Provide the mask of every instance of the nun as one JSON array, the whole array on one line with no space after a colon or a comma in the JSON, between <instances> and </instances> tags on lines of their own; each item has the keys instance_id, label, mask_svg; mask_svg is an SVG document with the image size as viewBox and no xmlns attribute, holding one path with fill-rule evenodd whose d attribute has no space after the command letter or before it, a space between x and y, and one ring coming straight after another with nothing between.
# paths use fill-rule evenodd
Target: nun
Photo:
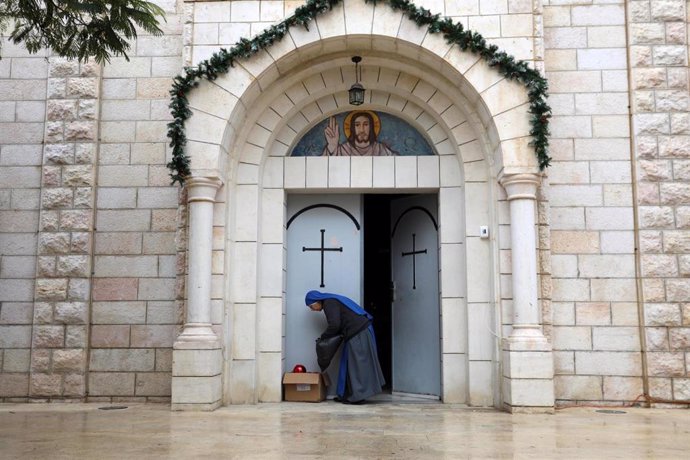
<instances>
[{"instance_id":1,"label":"nun","mask_svg":"<svg viewBox=\"0 0 690 460\"><path fill-rule=\"evenodd\" d=\"M328 326L319 338L326 339L339 335L343 336L344 342L339 369L336 400L346 404L362 404L368 398L380 393L385 382L378 358L372 321L373 317L350 298L340 295L312 290L306 294L305 303L313 311L323 311L326 317Z\"/></svg>"}]
</instances>

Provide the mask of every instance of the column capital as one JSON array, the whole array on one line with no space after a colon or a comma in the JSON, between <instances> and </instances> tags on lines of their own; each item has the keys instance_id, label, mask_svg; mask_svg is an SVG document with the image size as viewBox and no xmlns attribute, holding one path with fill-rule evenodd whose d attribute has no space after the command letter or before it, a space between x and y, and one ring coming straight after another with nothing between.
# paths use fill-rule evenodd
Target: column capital
<instances>
[{"instance_id":1,"label":"column capital","mask_svg":"<svg viewBox=\"0 0 690 460\"><path fill-rule=\"evenodd\" d=\"M187 199L188 202L205 201L215 202L215 198L217 191L224 183L219 178L215 177L192 176L185 180L185 186L188 190Z\"/></svg>"},{"instance_id":2,"label":"column capital","mask_svg":"<svg viewBox=\"0 0 690 460\"><path fill-rule=\"evenodd\" d=\"M537 189L541 182L541 177L539 174L527 173L521 173L519 174L511 174L501 175L499 178L499 183L503 186L507 193L507 200L523 199L536 200Z\"/></svg>"}]
</instances>

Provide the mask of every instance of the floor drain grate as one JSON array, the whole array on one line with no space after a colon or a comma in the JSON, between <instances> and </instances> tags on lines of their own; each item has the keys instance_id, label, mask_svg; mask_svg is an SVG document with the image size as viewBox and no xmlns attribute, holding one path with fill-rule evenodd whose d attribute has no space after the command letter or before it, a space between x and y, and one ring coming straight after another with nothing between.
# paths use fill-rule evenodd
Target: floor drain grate
<instances>
[{"instance_id":1,"label":"floor drain grate","mask_svg":"<svg viewBox=\"0 0 690 460\"><path fill-rule=\"evenodd\" d=\"M626 414L626 412L621 410L601 409L603 410L597 410L595 411L599 413L614 414Z\"/></svg>"},{"instance_id":2,"label":"floor drain grate","mask_svg":"<svg viewBox=\"0 0 690 460\"><path fill-rule=\"evenodd\" d=\"M105 407L99 407L99 410L119 410L126 409L129 407L127 406L107 406Z\"/></svg>"}]
</instances>

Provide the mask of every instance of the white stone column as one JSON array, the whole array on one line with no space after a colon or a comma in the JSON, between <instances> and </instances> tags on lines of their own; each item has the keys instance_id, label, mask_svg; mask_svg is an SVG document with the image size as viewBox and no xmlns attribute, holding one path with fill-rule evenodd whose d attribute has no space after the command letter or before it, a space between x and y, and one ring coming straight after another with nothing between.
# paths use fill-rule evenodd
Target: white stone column
<instances>
[{"instance_id":1,"label":"white stone column","mask_svg":"<svg viewBox=\"0 0 690 460\"><path fill-rule=\"evenodd\" d=\"M187 287L187 311L185 325L173 346L172 410L212 410L221 405L221 378L222 362L221 343L211 326L211 294L213 219L215 196L222 183L218 178L192 177L186 180L185 185L188 189L188 211L189 231L187 240L188 248Z\"/></svg>"},{"instance_id":2,"label":"white stone column","mask_svg":"<svg viewBox=\"0 0 690 460\"><path fill-rule=\"evenodd\" d=\"M185 185L188 189L188 212L189 228L188 239L187 302L187 310L186 319L183 331L178 338L178 342L217 342L218 338L211 328L211 286L212 264L213 214L216 193L221 184L218 179L199 177L192 177L186 181Z\"/></svg>"},{"instance_id":3,"label":"white stone column","mask_svg":"<svg viewBox=\"0 0 690 460\"><path fill-rule=\"evenodd\" d=\"M541 316L538 299L537 262L535 219L536 209L536 194L540 179L537 174L511 174L501 176L500 182L506 190L510 208L513 304L512 333L502 344L503 354L503 390L504 404L511 412L524 411L552 411L554 404L553 371L553 359L551 346L542 331Z\"/></svg>"},{"instance_id":4,"label":"white stone column","mask_svg":"<svg viewBox=\"0 0 690 460\"><path fill-rule=\"evenodd\" d=\"M511 340L546 340L541 332L540 319L540 312L538 300L536 240L535 223L535 215L536 193L539 182L539 177L532 174L518 174L501 177L501 183L507 192L510 208L513 310L513 331L511 335Z\"/></svg>"}]
</instances>

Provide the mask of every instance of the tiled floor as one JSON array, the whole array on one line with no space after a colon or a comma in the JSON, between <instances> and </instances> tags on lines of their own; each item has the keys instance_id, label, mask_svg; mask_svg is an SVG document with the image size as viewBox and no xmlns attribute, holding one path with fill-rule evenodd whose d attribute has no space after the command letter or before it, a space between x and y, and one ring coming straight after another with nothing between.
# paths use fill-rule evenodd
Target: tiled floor
<instances>
[{"instance_id":1,"label":"tiled floor","mask_svg":"<svg viewBox=\"0 0 690 460\"><path fill-rule=\"evenodd\" d=\"M418 404L405 400L396 402L380 400L371 405L350 406L332 402L314 403L283 403L225 407L211 413L171 412L168 405L119 404L124 409L100 410L107 404L0 404L0 458L39 458L43 459L66 458L236 458L240 459L307 458L417 459L456 458L655 458L686 459L690 448L690 411L681 409L617 409L612 413L600 412L594 408L561 409L552 415L516 415L490 410L476 410L460 406L437 404Z\"/></svg>"}]
</instances>

